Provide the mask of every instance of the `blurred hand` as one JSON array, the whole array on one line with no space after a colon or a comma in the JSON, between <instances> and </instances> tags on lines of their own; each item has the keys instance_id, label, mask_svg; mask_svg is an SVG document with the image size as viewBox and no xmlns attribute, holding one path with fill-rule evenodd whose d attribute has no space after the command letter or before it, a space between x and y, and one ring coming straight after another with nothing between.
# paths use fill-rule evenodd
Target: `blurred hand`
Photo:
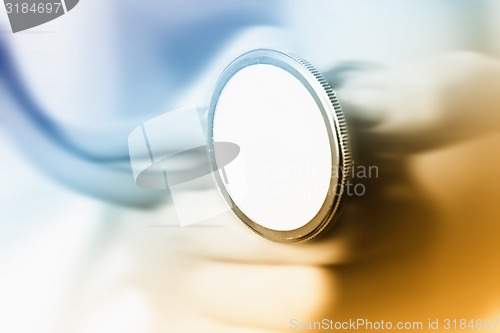
<instances>
[{"instance_id":1,"label":"blurred hand","mask_svg":"<svg viewBox=\"0 0 500 333\"><path fill-rule=\"evenodd\" d=\"M458 52L440 56L423 63L408 67L387 69L377 68L368 71L352 70L345 73L344 83L339 92L355 132L365 144L369 143L379 154L404 155L420 151L438 148L443 146L498 131L500 127L500 79L500 62L496 59L472 52Z\"/></svg>"},{"instance_id":2,"label":"blurred hand","mask_svg":"<svg viewBox=\"0 0 500 333\"><path fill-rule=\"evenodd\" d=\"M116 311L116 320L124 322L132 321L110 300L122 300L126 305L129 294L142 296L149 314L143 316L143 326L123 325L131 332L291 332L291 320L310 321L326 318L337 320L364 318L375 320L414 321L456 316L479 317L488 311L500 295L495 282L499 270L491 267L497 260L500 252L493 236L500 230L495 222L500 214L496 206L500 188L487 185L500 179L497 161L490 153L499 138L472 141L478 136L495 132L500 128L500 64L495 60L476 54L457 53L446 55L412 67L349 72L337 93L347 113L355 150L355 164L378 166L379 177L366 180L366 196L349 198L339 222L324 239L301 245L287 245L269 242L251 233L230 212L206 224L185 229L143 227L163 223L174 214L171 206L155 211L113 211L113 217L127 226L115 239L115 243L96 265L96 276L115 260L121 244L126 244L133 258L131 269L118 276L111 293L101 295L97 277L86 290L90 290L79 319L89 324L88 332L103 330L115 317L93 318L94 304L105 304ZM461 147L435 150L460 141L465 142ZM470 280L476 286L473 292L466 292ZM486 163L473 163L479 155ZM476 200L485 192L489 197ZM138 304L134 295L129 302Z\"/></svg>"}]
</instances>

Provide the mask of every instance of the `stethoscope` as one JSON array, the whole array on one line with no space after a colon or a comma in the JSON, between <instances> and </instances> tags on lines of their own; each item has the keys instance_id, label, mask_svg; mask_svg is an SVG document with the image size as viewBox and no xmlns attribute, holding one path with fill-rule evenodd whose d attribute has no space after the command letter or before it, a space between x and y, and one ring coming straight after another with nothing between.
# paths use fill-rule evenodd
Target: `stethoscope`
<instances>
[{"instance_id":1,"label":"stethoscope","mask_svg":"<svg viewBox=\"0 0 500 333\"><path fill-rule=\"evenodd\" d=\"M262 237L279 242L304 242L323 234L337 220L341 205L345 200L344 185L348 180L351 158L346 122L338 100L330 84L310 63L300 58L278 50L258 49L240 55L227 66L218 79L207 111L190 105L153 118L136 128L129 136L129 150L135 181L141 187L170 190L181 225L197 223L231 210L247 227Z\"/></svg>"}]
</instances>

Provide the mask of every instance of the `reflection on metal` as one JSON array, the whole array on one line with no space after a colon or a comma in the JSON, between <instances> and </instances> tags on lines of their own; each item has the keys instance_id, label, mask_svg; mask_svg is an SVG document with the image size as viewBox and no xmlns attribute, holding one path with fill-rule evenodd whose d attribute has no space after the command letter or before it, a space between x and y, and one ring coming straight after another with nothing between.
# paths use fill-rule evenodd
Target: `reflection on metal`
<instances>
[{"instance_id":1,"label":"reflection on metal","mask_svg":"<svg viewBox=\"0 0 500 333\"><path fill-rule=\"evenodd\" d=\"M223 72L216 87L209 110L209 137L216 141L229 141L238 144L241 149L241 157L221 171L215 173L217 182L233 211L248 227L261 236L274 241L285 242L295 242L308 241L321 234L337 218L341 202L345 196L344 189L351 165L350 151L345 120L339 103L330 85L314 67L304 60L279 51L263 49L248 52L234 60ZM219 162L216 145L212 141L211 154L216 167ZM289 177L287 171L293 168L297 170Z\"/></svg>"}]
</instances>

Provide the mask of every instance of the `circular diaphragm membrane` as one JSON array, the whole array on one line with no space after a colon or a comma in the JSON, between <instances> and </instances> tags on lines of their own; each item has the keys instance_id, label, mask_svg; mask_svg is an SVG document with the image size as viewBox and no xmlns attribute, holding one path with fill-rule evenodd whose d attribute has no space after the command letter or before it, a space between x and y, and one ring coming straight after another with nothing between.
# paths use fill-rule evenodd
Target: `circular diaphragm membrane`
<instances>
[{"instance_id":1,"label":"circular diaphragm membrane","mask_svg":"<svg viewBox=\"0 0 500 333\"><path fill-rule=\"evenodd\" d=\"M256 233L270 240L282 242L297 242L310 240L324 231L332 222L337 215L344 191L344 187L351 163L344 117L334 92L318 71L306 61L276 50L261 49L248 52L234 60L223 72L217 84L210 104L208 122L210 158L218 186L237 217ZM230 142L240 146L240 154L233 162L223 167L224 153L213 142Z\"/></svg>"}]
</instances>

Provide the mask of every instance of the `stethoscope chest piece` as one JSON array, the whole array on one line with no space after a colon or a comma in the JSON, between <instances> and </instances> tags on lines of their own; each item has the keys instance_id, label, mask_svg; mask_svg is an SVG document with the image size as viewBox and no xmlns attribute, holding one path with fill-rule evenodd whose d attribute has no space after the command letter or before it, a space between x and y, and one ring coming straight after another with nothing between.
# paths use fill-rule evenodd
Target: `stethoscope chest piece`
<instances>
[{"instance_id":1,"label":"stethoscope chest piece","mask_svg":"<svg viewBox=\"0 0 500 333\"><path fill-rule=\"evenodd\" d=\"M243 54L228 65L219 78L208 111L208 135L209 155L217 185L236 216L256 233L270 240L281 242L298 242L310 240L321 234L335 219L344 196L344 187L351 163L345 119L334 91L317 70L306 61L279 51L260 49ZM224 152L217 147L216 142L232 142L240 147L239 157L226 166Z\"/></svg>"}]
</instances>

